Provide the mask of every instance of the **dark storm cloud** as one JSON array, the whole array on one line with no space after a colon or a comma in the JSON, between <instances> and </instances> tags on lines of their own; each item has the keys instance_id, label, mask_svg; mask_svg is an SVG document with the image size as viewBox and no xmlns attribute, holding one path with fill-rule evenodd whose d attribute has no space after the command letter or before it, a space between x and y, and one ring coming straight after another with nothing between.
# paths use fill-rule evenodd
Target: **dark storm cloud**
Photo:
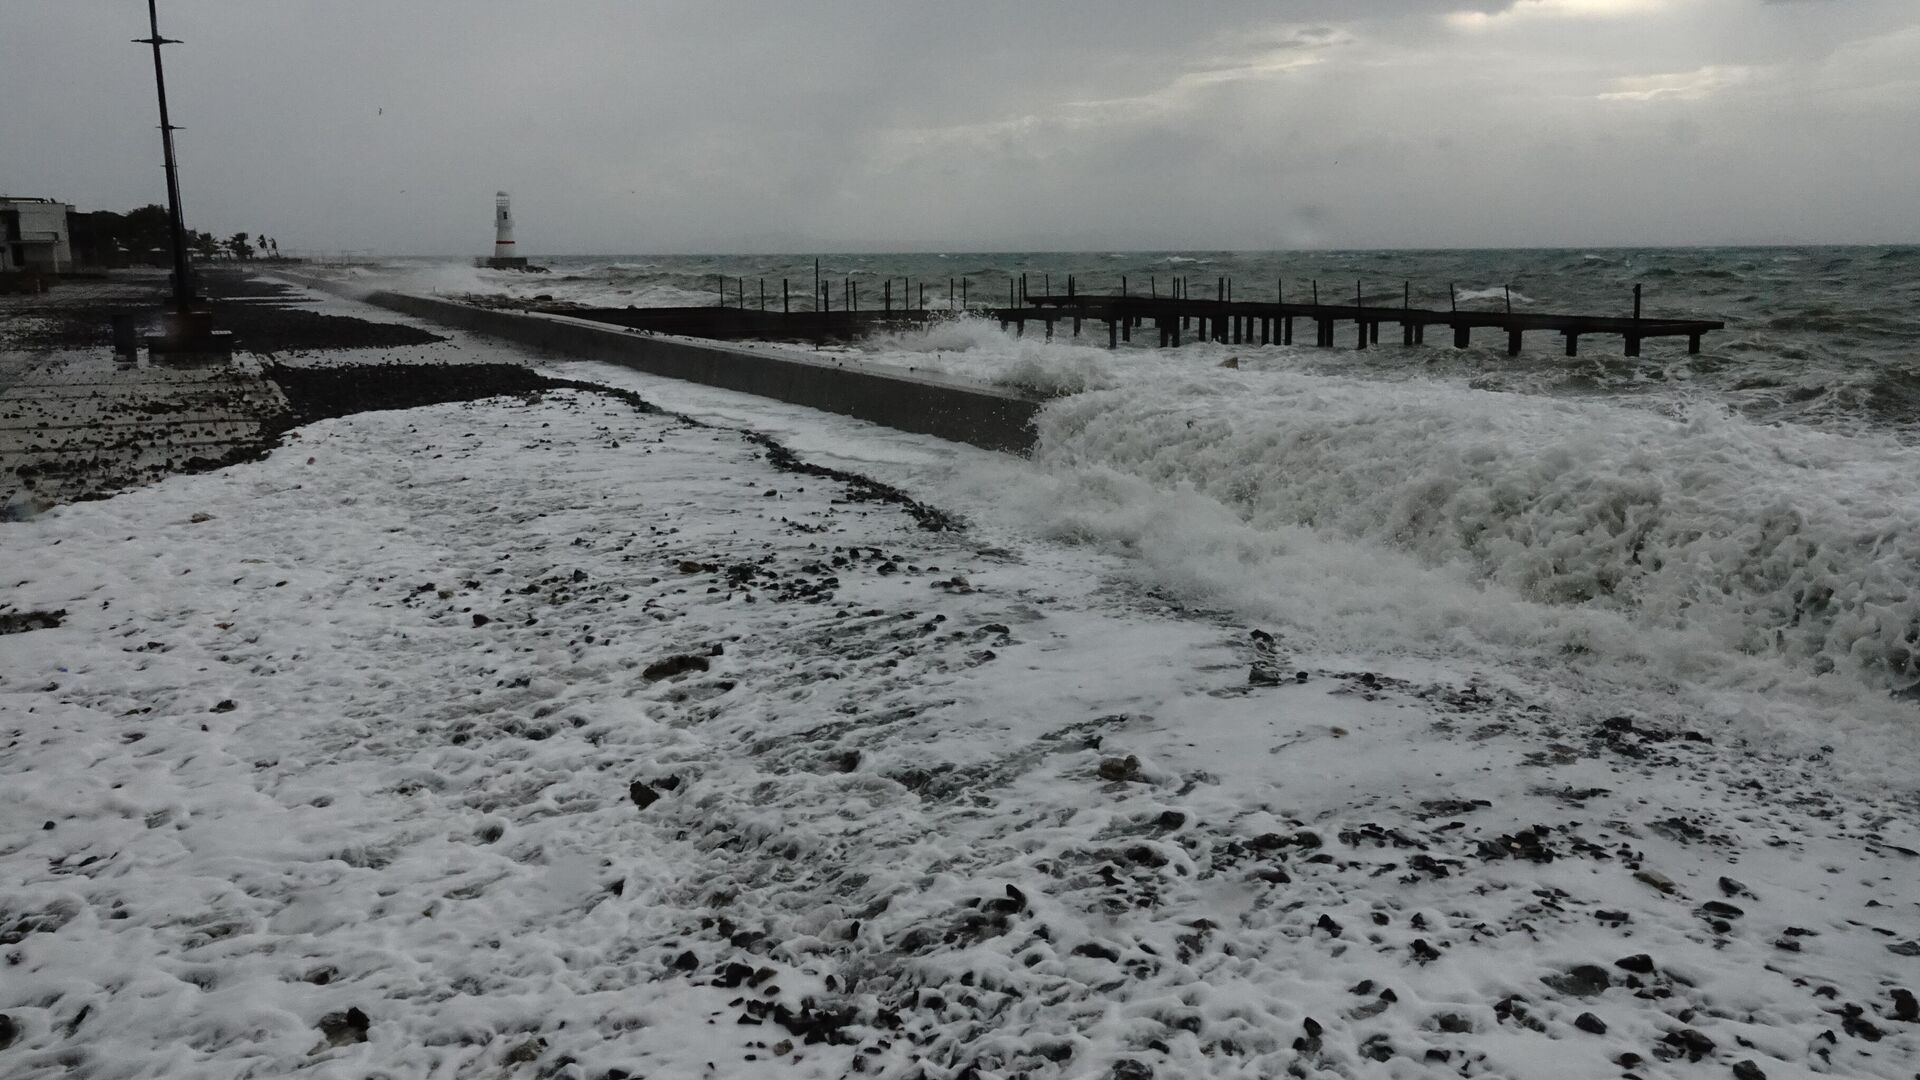
<instances>
[{"instance_id":1,"label":"dark storm cloud","mask_svg":"<svg viewBox=\"0 0 1920 1080\"><path fill-rule=\"evenodd\" d=\"M463 253L485 246L492 191L512 189L529 252L877 248L1510 244L1914 239L1920 208L1909 178L1920 168L1920 7L1907 0L1777 3L1731 0L1392 0L1377 2L1059 3L531 4L486 0L163 0L165 31L188 42L169 53L190 219L198 228L273 232L287 248ZM138 4L82 2L10 8L0 78L0 188L122 208L161 196L148 69L129 39L145 32Z\"/></svg>"}]
</instances>

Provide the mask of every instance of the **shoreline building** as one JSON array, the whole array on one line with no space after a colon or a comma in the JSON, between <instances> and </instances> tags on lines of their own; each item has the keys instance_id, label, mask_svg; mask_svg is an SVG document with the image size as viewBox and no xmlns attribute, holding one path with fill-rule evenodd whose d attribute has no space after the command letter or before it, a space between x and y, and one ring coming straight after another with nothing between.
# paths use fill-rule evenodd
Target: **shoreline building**
<instances>
[{"instance_id":1,"label":"shoreline building","mask_svg":"<svg viewBox=\"0 0 1920 1080\"><path fill-rule=\"evenodd\" d=\"M29 198L0 195L0 272L38 271L57 274L69 272L74 268L69 219L73 209L70 205L43 198Z\"/></svg>"}]
</instances>

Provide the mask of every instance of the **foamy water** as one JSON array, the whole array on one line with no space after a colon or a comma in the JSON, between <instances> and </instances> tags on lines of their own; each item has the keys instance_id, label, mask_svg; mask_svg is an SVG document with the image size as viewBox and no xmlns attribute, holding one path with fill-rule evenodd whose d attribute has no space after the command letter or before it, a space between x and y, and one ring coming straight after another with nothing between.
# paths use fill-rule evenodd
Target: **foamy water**
<instances>
[{"instance_id":1,"label":"foamy water","mask_svg":"<svg viewBox=\"0 0 1920 1080\"><path fill-rule=\"evenodd\" d=\"M1052 393L1034 461L975 481L1037 530L1126 552L1149 583L1292 626L1297 637L1334 647L1452 656L1537 671L1560 667L1625 686L1705 688L1742 695L1740 708L1763 709L1765 699L1819 702L1826 713L1908 712L1920 670L1920 436L1902 389L1920 367L1913 313L1888 300L1920 296L1920 262L1909 249L1804 251L1519 253L1515 308L1589 310L1629 280L1649 280L1650 314L1727 315L1732 324L1692 358L1676 343L1651 344L1645 358L1614 357L1605 338L1571 361L1539 347L1516 359L1496 348L1388 345L1365 352L1202 343L1175 350L1104 347L1104 325L1078 341L1014 335L981 318L962 318L842 350L863 360ZM596 296L652 289L676 303L699 301L696 259L585 262L531 278L458 268L417 268L435 291ZM1381 268L1425 261L1473 281L1454 290L1462 304L1505 304L1508 284L1475 263L1502 253L1356 253L1310 257ZM1111 257L1102 274L1165 289L1166 273L1213 281L1261 256L1191 254ZM832 273L915 259L942 273L975 275L975 300L995 295L987 278L1019 257L841 256ZM739 260L735 271L810 272L810 261ZM1046 256L1092 267L1095 256ZM1243 277L1235 297L1255 298Z\"/></svg>"},{"instance_id":2,"label":"foamy water","mask_svg":"<svg viewBox=\"0 0 1920 1080\"><path fill-rule=\"evenodd\" d=\"M1045 411L1031 474L1003 489L1039 529L1129 551L1158 582L1271 617L1288 618L1316 638L1336 645L1457 651L1536 664L1617 664L1645 679L1755 688L1791 682L1812 693L1908 691L1920 677L1920 451L1887 433L1844 434L1747 418L1705 397L1672 414L1620 399L1492 393L1449 377L1364 378L1326 373L1319 349L1208 345L1172 350L1107 350L1013 336L979 319L873 340L859 352L880 362L1066 392Z\"/></svg>"}]
</instances>

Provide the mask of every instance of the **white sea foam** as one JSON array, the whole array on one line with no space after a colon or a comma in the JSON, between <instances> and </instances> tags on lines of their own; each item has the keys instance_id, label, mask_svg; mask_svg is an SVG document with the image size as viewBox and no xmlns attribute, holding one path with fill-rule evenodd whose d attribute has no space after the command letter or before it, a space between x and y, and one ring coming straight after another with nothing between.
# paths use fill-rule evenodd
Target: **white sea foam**
<instances>
[{"instance_id":1,"label":"white sea foam","mask_svg":"<svg viewBox=\"0 0 1920 1080\"><path fill-rule=\"evenodd\" d=\"M1116 357L1104 349L1011 334L989 319L969 317L937 321L922 329L877 336L861 344L855 352L898 366L961 376L1048 394L1070 394L1117 386Z\"/></svg>"},{"instance_id":2,"label":"white sea foam","mask_svg":"<svg viewBox=\"0 0 1920 1080\"><path fill-rule=\"evenodd\" d=\"M878 359L1074 393L1046 409L1034 466L982 484L1025 506L1038 528L1127 550L1161 584L1295 621L1342 649L1378 642L1435 653L1464 648L1488 658L1620 665L1631 680L1751 689L1793 685L1797 694L1874 699L1920 682L1920 452L1884 438L1839 436L1790 425L1760 425L1702 403L1677 418L1615 402L1494 393L1415 377L1394 383L1301 372L1299 350L1213 345L1118 352L1012 336L979 319L869 342Z\"/></svg>"},{"instance_id":3,"label":"white sea foam","mask_svg":"<svg viewBox=\"0 0 1920 1080\"><path fill-rule=\"evenodd\" d=\"M1525 645L1541 655L1598 653L1643 666L1661 677L1749 684L1777 678L1781 658L1802 672L1836 672L1878 687L1906 688L1920 677L1920 504L1910 496L1920 454L1893 444L1748 423L1704 408L1683 422L1614 406L1487 394L1430 384L1363 384L1298 374L1212 371L1058 401L1044 417L1038 461L1054 475L1045 502L1068 528L1133 545L1164 573L1211 587L1263 589L1259 581L1232 586L1222 562L1308 584L1282 590L1287 603L1328 618L1370 607L1363 634L1408 633L1434 644L1466 634L1501 648Z\"/></svg>"},{"instance_id":4,"label":"white sea foam","mask_svg":"<svg viewBox=\"0 0 1920 1080\"><path fill-rule=\"evenodd\" d=\"M1484 299L1506 299L1509 294L1506 286L1491 286L1477 289L1471 288L1458 290L1454 297L1459 301L1472 301ZM1510 295L1514 302L1530 304L1534 302L1533 298L1517 290L1513 290Z\"/></svg>"}]
</instances>

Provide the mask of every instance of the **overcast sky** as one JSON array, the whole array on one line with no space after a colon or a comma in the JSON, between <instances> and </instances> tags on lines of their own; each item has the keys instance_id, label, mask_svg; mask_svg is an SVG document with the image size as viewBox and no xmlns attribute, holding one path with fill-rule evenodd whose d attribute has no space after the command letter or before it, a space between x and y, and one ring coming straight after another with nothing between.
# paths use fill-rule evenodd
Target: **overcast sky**
<instances>
[{"instance_id":1,"label":"overcast sky","mask_svg":"<svg viewBox=\"0 0 1920 1080\"><path fill-rule=\"evenodd\" d=\"M489 251L493 191L511 190L524 254L872 250L1370 247L1920 241L1920 0L1061 0L642 2L435 0L161 0L169 79L190 226L276 235L285 250L461 254ZM0 26L0 190L116 210L164 199L152 89L140 0L8 0Z\"/></svg>"}]
</instances>

